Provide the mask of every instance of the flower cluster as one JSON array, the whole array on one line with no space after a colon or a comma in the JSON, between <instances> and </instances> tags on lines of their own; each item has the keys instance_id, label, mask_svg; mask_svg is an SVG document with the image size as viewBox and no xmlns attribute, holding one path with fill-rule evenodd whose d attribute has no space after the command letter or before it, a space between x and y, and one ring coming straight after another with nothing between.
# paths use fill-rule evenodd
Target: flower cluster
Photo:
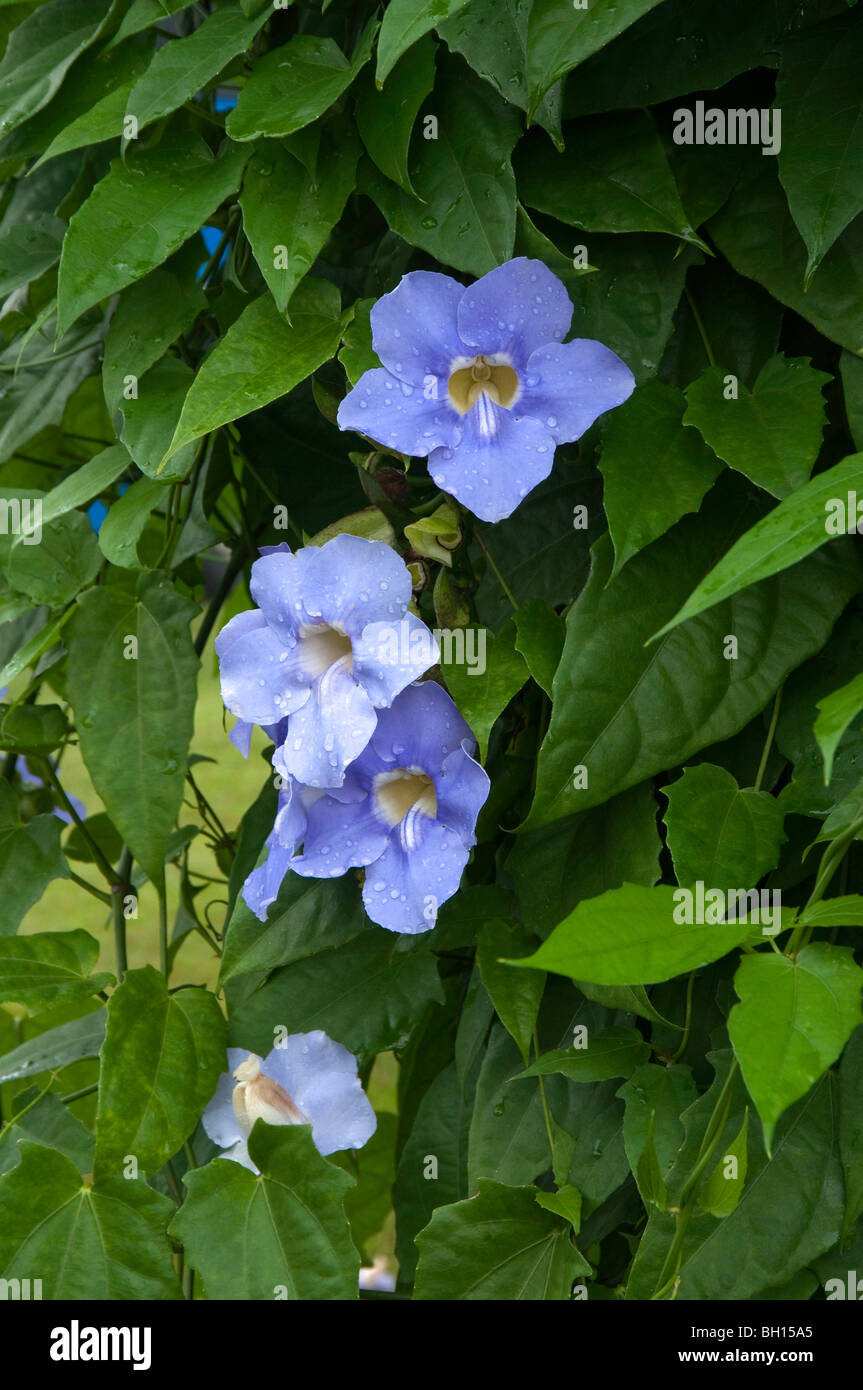
<instances>
[{"instance_id":1,"label":"flower cluster","mask_svg":"<svg viewBox=\"0 0 863 1390\"><path fill-rule=\"evenodd\" d=\"M402 453L429 458L429 471L435 483L484 521L505 519L551 471L556 445L577 440L601 414L627 400L635 385L631 371L613 351L591 338L564 342L574 309L562 282L540 261L518 256L466 287L440 272L412 271L371 308L373 349L384 366L366 371L339 406L338 422Z\"/></svg>"},{"instance_id":2,"label":"flower cluster","mask_svg":"<svg viewBox=\"0 0 863 1390\"><path fill-rule=\"evenodd\" d=\"M424 932L434 925L439 906L456 891L474 839L475 820L488 793L488 777L472 756L475 744L469 728L444 690L434 682L416 682L439 657L432 633L408 610L412 581L403 560L385 544L341 534L320 547L306 547L294 554L282 546L263 554L252 567L251 591L258 608L234 617L216 638L224 703L239 718L231 737L247 753L253 724L262 725L276 744L273 762L280 779L279 803L264 862L247 878L242 896L262 921L288 869L309 877L335 877L354 867L365 868L364 901L370 919L398 933Z\"/></svg>"}]
</instances>

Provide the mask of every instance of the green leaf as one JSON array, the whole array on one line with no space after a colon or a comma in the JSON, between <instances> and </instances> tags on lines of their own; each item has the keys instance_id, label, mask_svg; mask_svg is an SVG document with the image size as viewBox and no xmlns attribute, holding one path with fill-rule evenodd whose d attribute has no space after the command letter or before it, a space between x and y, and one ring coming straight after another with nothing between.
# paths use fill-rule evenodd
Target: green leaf
<instances>
[{"instance_id":1,"label":"green leaf","mask_svg":"<svg viewBox=\"0 0 863 1390\"><path fill-rule=\"evenodd\" d=\"M226 332L202 365L187 395L166 459L198 437L265 405L293 389L336 352L347 317L339 314L338 291L326 281L315 279L301 283L291 302L291 325L286 324L269 293L252 302Z\"/></svg>"},{"instance_id":2,"label":"green leaf","mask_svg":"<svg viewBox=\"0 0 863 1390\"><path fill-rule=\"evenodd\" d=\"M37 815L25 824L19 820L17 798L13 789L6 780L0 780L0 900L4 904L0 923L0 937L14 933L28 910L41 896L50 881L57 877L68 877L68 872L60 848L62 822L52 814Z\"/></svg>"},{"instance_id":3,"label":"green leaf","mask_svg":"<svg viewBox=\"0 0 863 1390\"><path fill-rule=\"evenodd\" d=\"M717 1217L727 1216L737 1206L744 1188L747 1170L748 1116L749 1112L747 1107L741 1129L697 1192L698 1204L702 1209ZM727 1163L729 1159L733 1160L732 1164Z\"/></svg>"},{"instance_id":4,"label":"green leaf","mask_svg":"<svg viewBox=\"0 0 863 1390\"><path fill-rule=\"evenodd\" d=\"M405 947L400 939L371 926L339 947L296 961L277 971L231 1014L229 1045L246 1046L264 1055L272 1048L274 1022L283 1023L291 1033L320 1029L353 1052L375 1052L402 1046L421 1011L428 1003L443 999L435 959L424 945Z\"/></svg>"},{"instance_id":5,"label":"green leaf","mask_svg":"<svg viewBox=\"0 0 863 1390\"><path fill-rule=\"evenodd\" d=\"M824 759L824 774L825 784L830 782L836 750L844 733L863 708L863 676L862 674L818 702L817 707L819 712L814 727L814 733Z\"/></svg>"},{"instance_id":6,"label":"green leaf","mask_svg":"<svg viewBox=\"0 0 863 1390\"><path fill-rule=\"evenodd\" d=\"M5 135L45 105L59 88L67 71L78 56L94 42L103 31L115 7L113 3L106 8L105 0L51 0L26 18L11 35L0 65L0 105L3 115L0 125L0 135Z\"/></svg>"},{"instance_id":7,"label":"green leaf","mask_svg":"<svg viewBox=\"0 0 863 1390\"><path fill-rule=\"evenodd\" d=\"M152 1175L177 1151L192 1132L225 1067L225 1021L214 995L201 988L185 988L169 992L164 978L150 965L128 972L109 1000L106 1038L101 1053L95 1168L96 1178L120 1175L126 1155L134 1155L141 1170Z\"/></svg>"},{"instance_id":8,"label":"green leaf","mask_svg":"<svg viewBox=\"0 0 863 1390\"><path fill-rule=\"evenodd\" d=\"M71 510L87 503L111 486L127 470L130 456L122 445L117 444L105 449L69 474L42 499L42 526L46 526ZM17 545L21 541L16 539L13 544Z\"/></svg>"},{"instance_id":9,"label":"green leaf","mask_svg":"<svg viewBox=\"0 0 863 1390\"><path fill-rule=\"evenodd\" d=\"M721 366L712 367L687 388L685 425L694 425L711 449L730 466L781 499L807 482L820 450L827 409L821 389L832 377L812 368L807 358L788 358L780 355L770 358L760 372L751 394L743 383L736 383L737 399L726 397L727 374Z\"/></svg>"},{"instance_id":10,"label":"green leaf","mask_svg":"<svg viewBox=\"0 0 863 1390\"><path fill-rule=\"evenodd\" d=\"M716 609L709 618L664 638L661 648L644 644L680 604L693 582L741 529L741 513L727 507L714 489L698 518L685 518L671 532L634 558L607 588L612 565L611 546L606 537L596 544L590 581L568 614L565 650L555 678L555 703L550 726L540 753L534 806L523 828L533 830L574 811L588 808L656 773L681 764L701 748L730 737L756 716L790 671L823 646L848 597L858 586L847 549L834 547ZM736 660L726 660L726 636L742 633Z\"/></svg>"},{"instance_id":11,"label":"green leaf","mask_svg":"<svg viewBox=\"0 0 863 1390\"><path fill-rule=\"evenodd\" d=\"M863 1212L863 1028L857 1027L849 1040L839 1067L839 1145L845 1181L845 1213L843 1225L843 1237L848 1237Z\"/></svg>"},{"instance_id":12,"label":"green leaf","mask_svg":"<svg viewBox=\"0 0 863 1390\"><path fill-rule=\"evenodd\" d=\"M562 653L565 633L563 620L547 602L538 598L531 598L521 605L513 614L516 627L515 650L523 656L531 675L550 698L551 698L553 678Z\"/></svg>"},{"instance_id":13,"label":"green leaf","mask_svg":"<svg viewBox=\"0 0 863 1390\"><path fill-rule=\"evenodd\" d=\"M23 1140L58 1151L73 1161L81 1174L92 1170L93 1136L56 1094L44 1093L31 1108L30 1102L38 1092L33 1087L15 1096L16 1110L0 1134L0 1176L16 1166L20 1157L19 1143ZM20 1107L25 1107L24 1113L20 1113Z\"/></svg>"},{"instance_id":14,"label":"green leaf","mask_svg":"<svg viewBox=\"0 0 863 1390\"><path fill-rule=\"evenodd\" d=\"M85 310L151 271L194 234L224 199L236 193L249 151L229 143L217 159L201 139L188 136L172 141L166 139L154 150L135 151L125 160L113 160L109 171L70 220L63 248L59 275L57 335L60 339Z\"/></svg>"},{"instance_id":15,"label":"green leaf","mask_svg":"<svg viewBox=\"0 0 863 1390\"><path fill-rule=\"evenodd\" d=\"M568 151L558 154L542 136L523 142L514 163L521 201L563 222L593 232L655 232L675 236L705 249L685 213L676 184L652 118L644 111L614 113L578 123L567 128Z\"/></svg>"},{"instance_id":16,"label":"green leaf","mask_svg":"<svg viewBox=\"0 0 863 1390\"><path fill-rule=\"evenodd\" d=\"M656 822L657 808L650 783L645 783L589 811L567 818L539 831L518 836L505 864L515 883L523 920L544 939L581 899L596 897L607 889L620 887L624 881L652 886L659 876L659 855L661 848Z\"/></svg>"},{"instance_id":17,"label":"green leaf","mask_svg":"<svg viewBox=\"0 0 863 1390\"><path fill-rule=\"evenodd\" d=\"M850 433L856 449L863 449L863 360L844 349L840 357L840 371L845 407Z\"/></svg>"},{"instance_id":18,"label":"green leaf","mask_svg":"<svg viewBox=\"0 0 863 1390\"><path fill-rule=\"evenodd\" d=\"M165 1224L174 1204L140 1180L116 1178L93 1187L84 1184L73 1160L40 1144L22 1142L20 1163L0 1179L0 1198L6 1212L0 1236L0 1278L30 1278L37 1269L43 1284L43 1297L50 1300L90 1300L181 1299Z\"/></svg>"},{"instance_id":19,"label":"green leaf","mask_svg":"<svg viewBox=\"0 0 863 1390\"><path fill-rule=\"evenodd\" d=\"M138 554L138 543L152 513L157 509L159 502L166 498L166 482L144 477L139 479L128 488L119 499L112 503L98 533L98 546L104 556L114 565L135 569L144 568Z\"/></svg>"},{"instance_id":20,"label":"green leaf","mask_svg":"<svg viewBox=\"0 0 863 1390\"><path fill-rule=\"evenodd\" d=\"M0 1083L34 1077L43 1072L66 1066L84 1058L97 1057L105 1035L106 1010L99 1010L55 1027L20 1045L0 1057Z\"/></svg>"},{"instance_id":21,"label":"green leaf","mask_svg":"<svg viewBox=\"0 0 863 1390\"><path fill-rule=\"evenodd\" d=\"M140 577L137 594L113 587L91 590L81 598L69 632L68 695L76 711L82 756L106 810L150 879L157 883L161 880L165 849L182 802L187 752L193 726L198 662L187 627L196 606L175 592L158 571Z\"/></svg>"},{"instance_id":22,"label":"green leaf","mask_svg":"<svg viewBox=\"0 0 863 1390\"><path fill-rule=\"evenodd\" d=\"M650 1202L661 1210L665 1210L667 1206L667 1191L655 1145L655 1132L656 1114L652 1111L650 1115L644 1140L644 1145L635 1168L635 1174L640 1193L644 1202Z\"/></svg>"},{"instance_id":23,"label":"green leaf","mask_svg":"<svg viewBox=\"0 0 863 1390\"><path fill-rule=\"evenodd\" d=\"M863 58L863 24L859 12L821 31L809 32L784 47L776 91L776 107L783 111L784 127L778 165L792 215L809 251L803 288L807 288L824 257L842 231L863 209L863 185L859 173L863 150L863 98L857 78Z\"/></svg>"},{"instance_id":24,"label":"green leaf","mask_svg":"<svg viewBox=\"0 0 863 1390\"><path fill-rule=\"evenodd\" d=\"M186 1259L201 1275L210 1299L249 1300L344 1300L357 1298L359 1262L344 1209L344 1195L353 1182L347 1174L318 1154L308 1126L269 1126L258 1120L249 1139L249 1152L260 1171L257 1176L238 1163L217 1159L184 1175L189 1195L171 1224L171 1234L183 1243Z\"/></svg>"},{"instance_id":25,"label":"green leaf","mask_svg":"<svg viewBox=\"0 0 863 1390\"><path fill-rule=\"evenodd\" d=\"M35 602L57 608L67 603L96 577L102 564L99 548L88 517L81 511L68 511L50 523L44 524L39 545L27 544L20 540L11 548L7 574L11 585L18 591L28 594Z\"/></svg>"},{"instance_id":26,"label":"green leaf","mask_svg":"<svg viewBox=\"0 0 863 1390\"><path fill-rule=\"evenodd\" d=\"M591 1082L631 1076L634 1070L647 1060L650 1050L639 1032L633 1028L613 1026L592 1035L587 1033L584 1047L577 1046L565 1051L558 1050L543 1054L535 1062L513 1079L559 1074L574 1082Z\"/></svg>"},{"instance_id":27,"label":"green leaf","mask_svg":"<svg viewBox=\"0 0 863 1390\"><path fill-rule=\"evenodd\" d=\"M711 448L702 442L697 431L684 425L685 398L675 387L652 380L637 388L629 400L608 415L604 423L602 449L598 463L604 481L603 503L616 556L612 579L633 556L664 534L686 513L695 512L722 469Z\"/></svg>"},{"instance_id":28,"label":"green leaf","mask_svg":"<svg viewBox=\"0 0 863 1390\"><path fill-rule=\"evenodd\" d=\"M186 38L166 43L156 51L147 69L134 85L128 98L125 112L137 120L139 132L155 120L171 112L208 86L232 59L244 52L270 14L259 14L250 19L243 13L228 7L214 12Z\"/></svg>"},{"instance_id":29,"label":"green leaf","mask_svg":"<svg viewBox=\"0 0 863 1390\"><path fill-rule=\"evenodd\" d=\"M582 1208L582 1197L577 1188L565 1183L557 1192L553 1193L537 1190L535 1199L540 1207L569 1221L576 1235L580 1229ZM585 1260L582 1273L593 1272Z\"/></svg>"},{"instance_id":30,"label":"green leaf","mask_svg":"<svg viewBox=\"0 0 863 1390\"><path fill-rule=\"evenodd\" d=\"M20 287L36 279L59 260L65 225L56 218L41 214L34 217L33 221L14 226L6 232L0 251L0 293L4 298Z\"/></svg>"},{"instance_id":31,"label":"green leaf","mask_svg":"<svg viewBox=\"0 0 863 1390\"><path fill-rule=\"evenodd\" d=\"M778 864L781 846L786 837L783 828L783 811L778 801L766 793L752 789L740 790L732 774L723 768L704 763L684 770L682 778L664 789L669 802L665 817L675 872L680 886L691 886L698 880L723 890L742 885L753 885Z\"/></svg>"},{"instance_id":32,"label":"green leaf","mask_svg":"<svg viewBox=\"0 0 863 1390\"><path fill-rule=\"evenodd\" d=\"M380 91L373 78L370 70L364 73L357 86L355 111L358 130L366 149L382 173L410 194L414 193L408 169L408 157L411 137L418 112L434 84L436 43L429 37L420 40L398 62L390 75L385 92Z\"/></svg>"},{"instance_id":33,"label":"green leaf","mask_svg":"<svg viewBox=\"0 0 863 1390\"><path fill-rule=\"evenodd\" d=\"M810 906L806 906L799 911L799 920L803 925L825 928L832 928L836 926L863 926L863 895L851 894L821 900Z\"/></svg>"},{"instance_id":34,"label":"green leaf","mask_svg":"<svg viewBox=\"0 0 863 1390\"><path fill-rule=\"evenodd\" d=\"M381 87L401 56L429 31L462 8L467 0L391 0L385 11L378 38L376 76L377 85Z\"/></svg>"},{"instance_id":35,"label":"green leaf","mask_svg":"<svg viewBox=\"0 0 863 1390\"><path fill-rule=\"evenodd\" d=\"M163 21L187 5L190 0L133 0L118 29L106 47L110 51L125 38Z\"/></svg>"},{"instance_id":36,"label":"green leaf","mask_svg":"<svg viewBox=\"0 0 863 1390\"><path fill-rule=\"evenodd\" d=\"M365 371L380 366L379 360L373 350L370 320L370 311L375 299L362 299L355 304L353 316L343 332L343 345L338 355L339 360L344 368L350 385L354 386Z\"/></svg>"},{"instance_id":37,"label":"green leaf","mask_svg":"<svg viewBox=\"0 0 863 1390\"><path fill-rule=\"evenodd\" d=\"M734 982L740 1001L731 1010L728 1022L729 1034L747 1086L763 1123L766 1149L770 1152L776 1121L793 1102L805 1094L826 1068L836 1060L853 1030L861 1022L861 990L863 974L850 949L819 943L804 947L794 961L777 953L749 955L740 962Z\"/></svg>"},{"instance_id":38,"label":"green leaf","mask_svg":"<svg viewBox=\"0 0 863 1390\"><path fill-rule=\"evenodd\" d=\"M111 320L105 341L102 371L105 400L111 414L119 407L126 413L127 403L126 390L141 388L138 380L163 356L171 344L191 327L200 311L206 306L206 299L198 283L183 278L164 268L155 270L123 291Z\"/></svg>"},{"instance_id":39,"label":"green leaf","mask_svg":"<svg viewBox=\"0 0 863 1390\"><path fill-rule=\"evenodd\" d=\"M391 1190L395 1175L395 1150L399 1118L392 1113L384 1112L377 1115L377 1127L374 1134L362 1149L334 1160L350 1174L356 1174L356 1186L348 1189L345 1198L345 1210L350 1224L352 1237L367 1263L378 1253L373 1240L385 1225L393 1209Z\"/></svg>"},{"instance_id":40,"label":"green leaf","mask_svg":"<svg viewBox=\"0 0 863 1390\"><path fill-rule=\"evenodd\" d=\"M651 642L671 632L682 623L726 600L751 585L795 565L839 532L828 528L828 522L832 523L830 501L838 498L844 508L847 491L863 487L863 454L854 454L812 479L783 501L738 539L695 589L673 618L652 635Z\"/></svg>"},{"instance_id":41,"label":"green leaf","mask_svg":"<svg viewBox=\"0 0 863 1390\"><path fill-rule=\"evenodd\" d=\"M268 910L266 922L262 924L242 899L238 899L226 929L220 979L223 983L237 976L271 970L339 946L365 930L366 918L356 886L349 875L334 881L317 881L289 872L283 881L276 901Z\"/></svg>"},{"instance_id":42,"label":"green leaf","mask_svg":"<svg viewBox=\"0 0 863 1390\"><path fill-rule=\"evenodd\" d=\"M537 1189L528 1186L512 1187L480 1178L478 1195L448 1207L440 1207L417 1239L420 1254L414 1296L418 1300L568 1300L573 1280L584 1271L584 1261L570 1241L570 1224L537 1205Z\"/></svg>"},{"instance_id":43,"label":"green leaf","mask_svg":"<svg viewBox=\"0 0 863 1390\"><path fill-rule=\"evenodd\" d=\"M423 1094L399 1160L392 1194L396 1217L396 1257L399 1263L399 1276L402 1281L414 1279L417 1257L415 1237L428 1223L437 1208L460 1200L468 1195L467 1166L468 1131L473 1097L472 1086L460 1086L456 1064L449 1063L434 1079ZM436 1160L434 1167L429 1163L430 1157Z\"/></svg>"},{"instance_id":44,"label":"green leaf","mask_svg":"<svg viewBox=\"0 0 863 1390\"><path fill-rule=\"evenodd\" d=\"M299 34L259 59L226 121L226 133L234 140L247 141L265 137L284 137L308 125L324 113L348 87L371 56L371 47L377 21L373 16L360 38L350 63L332 38Z\"/></svg>"},{"instance_id":45,"label":"green leaf","mask_svg":"<svg viewBox=\"0 0 863 1390\"><path fill-rule=\"evenodd\" d=\"M622 0L611 6L596 6L575 10L557 0L534 0L528 25L527 68L531 114L545 92L560 78L583 62L658 4L660 0Z\"/></svg>"},{"instance_id":46,"label":"green leaf","mask_svg":"<svg viewBox=\"0 0 863 1390\"><path fill-rule=\"evenodd\" d=\"M17 129L11 140L17 152L39 155L30 172L34 172L48 161L71 151L121 135L130 91L152 55L152 43L145 34L109 52L109 46L91 51L76 63L74 82L65 83L53 101L36 116Z\"/></svg>"},{"instance_id":47,"label":"green leaf","mask_svg":"<svg viewBox=\"0 0 863 1390\"><path fill-rule=\"evenodd\" d=\"M180 359L168 354L149 369L137 384L137 396L121 402L123 421L121 437L138 468L148 477L163 482L185 479L194 461L196 446L194 441L177 450L166 466L161 465L173 437L188 393L195 379L192 368Z\"/></svg>"},{"instance_id":48,"label":"green leaf","mask_svg":"<svg viewBox=\"0 0 863 1390\"><path fill-rule=\"evenodd\" d=\"M526 1065L546 979L541 973L520 975L502 962L502 958L511 957L514 951L529 951L534 940L522 928L510 926L501 919L483 924L478 937L476 958L483 983L502 1022L516 1043Z\"/></svg>"},{"instance_id":49,"label":"green leaf","mask_svg":"<svg viewBox=\"0 0 863 1390\"><path fill-rule=\"evenodd\" d=\"M259 266L280 314L285 313L294 290L320 254L354 186L358 146L353 139L326 143L319 154L314 183L297 159L278 142L268 142L251 158L245 173L240 201L243 212L243 224Z\"/></svg>"},{"instance_id":50,"label":"green leaf","mask_svg":"<svg viewBox=\"0 0 863 1390\"><path fill-rule=\"evenodd\" d=\"M33 1014L59 1003L77 1002L97 992L113 981L113 976L106 973L90 974L99 957L99 942L85 931L76 930L60 932L44 932L31 935L0 938L0 1001L24 1004Z\"/></svg>"},{"instance_id":51,"label":"green leaf","mask_svg":"<svg viewBox=\"0 0 863 1390\"><path fill-rule=\"evenodd\" d=\"M798 313L828 338L855 352L863 351L863 222L855 221L835 241L806 292L803 288L807 259L806 248L792 220L783 191L771 162L759 157L756 151L751 154L749 170L718 214L707 224L710 235L735 270L764 286L774 298Z\"/></svg>"},{"instance_id":52,"label":"green leaf","mask_svg":"<svg viewBox=\"0 0 863 1390\"><path fill-rule=\"evenodd\" d=\"M46 340L53 327L53 320L44 325L45 338L37 333L23 348L17 339L8 345L0 355L0 463L6 460L47 426L61 423L69 399L85 379L97 369L100 340L91 321L76 328L64 345L63 351L52 357Z\"/></svg>"},{"instance_id":53,"label":"green leaf","mask_svg":"<svg viewBox=\"0 0 863 1390\"><path fill-rule=\"evenodd\" d=\"M516 628L511 622L496 637L486 629L472 630L476 640L477 662L471 666L465 662L447 661L445 649L441 655L441 668L448 690L478 740L480 760L485 761L490 733L497 719L525 683L529 674L524 659L515 649ZM454 645L451 655L455 656L457 651Z\"/></svg>"},{"instance_id":54,"label":"green leaf","mask_svg":"<svg viewBox=\"0 0 863 1390\"><path fill-rule=\"evenodd\" d=\"M510 964L540 969L601 984L615 985L659 983L721 958L750 936L752 925L745 921L723 921L712 926L675 922L675 915L682 916L678 891L664 885L650 888L626 884L578 905L533 955Z\"/></svg>"},{"instance_id":55,"label":"green leaf","mask_svg":"<svg viewBox=\"0 0 863 1390\"><path fill-rule=\"evenodd\" d=\"M392 230L409 242L458 270L481 276L512 256L515 235L516 189L509 159L520 132L518 116L487 85L480 82L456 59L442 67L434 91L434 101L440 112L438 139L418 142L410 174L416 198L383 177L368 163L361 167L360 188L376 202Z\"/></svg>"},{"instance_id":56,"label":"green leaf","mask_svg":"<svg viewBox=\"0 0 863 1390\"><path fill-rule=\"evenodd\" d=\"M643 1200L662 1206L667 1198L665 1179L684 1141L683 1112L698 1098L690 1067L679 1064L663 1066L648 1062L636 1069L617 1094L625 1103L623 1127L624 1142L628 1160Z\"/></svg>"},{"instance_id":57,"label":"green leaf","mask_svg":"<svg viewBox=\"0 0 863 1390\"><path fill-rule=\"evenodd\" d=\"M62 708L56 704L8 706L0 703L0 746L15 751L44 754L58 747L69 733L69 726Z\"/></svg>"}]
</instances>

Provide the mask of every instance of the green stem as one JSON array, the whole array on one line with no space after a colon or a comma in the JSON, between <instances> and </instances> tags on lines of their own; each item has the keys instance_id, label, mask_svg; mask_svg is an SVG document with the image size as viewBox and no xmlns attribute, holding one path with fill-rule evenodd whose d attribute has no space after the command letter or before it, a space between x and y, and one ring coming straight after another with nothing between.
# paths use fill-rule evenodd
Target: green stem
<instances>
[{"instance_id":1,"label":"green stem","mask_svg":"<svg viewBox=\"0 0 863 1390\"><path fill-rule=\"evenodd\" d=\"M208 607L194 640L195 653L200 657L203 651L222 605L228 596L236 578L242 570L246 560L246 553L244 547L237 547L233 552L226 566L216 591Z\"/></svg>"},{"instance_id":2,"label":"green stem","mask_svg":"<svg viewBox=\"0 0 863 1390\"><path fill-rule=\"evenodd\" d=\"M671 1059L672 1064L678 1061L688 1045L691 1023L693 991L694 987L695 971L693 970L689 975L687 986L683 1036L680 1046Z\"/></svg>"},{"instance_id":3,"label":"green stem","mask_svg":"<svg viewBox=\"0 0 863 1390\"><path fill-rule=\"evenodd\" d=\"M127 970L126 919L124 913L124 898L130 885L129 881L132 864L132 854L129 848L124 845L118 865L118 881L113 894L113 921L116 965L118 980L122 980Z\"/></svg>"},{"instance_id":4,"label":"green stem","mask_svg":"<svg viewBox=\"0 0 863 1390\"><path fill-rule=\"evenodd\" d=\"M519 606L496 564L491 554L479 533L475 532L475 538L477 542L484 554L503 591L514 611L518 610Z\"/></svg>"},{"instance_id":5,"label":"green stem","mask_svg":"<svg viewBox=\"0 0 863 1390\"><path fill-rule=\"evenodd\" d=\"M96 898L108 907L112 906L113 899L109 894L91 884L87 880L70 869L69 876L73 882L85 890L92 896Z\"/></svg>"},{"instance_id":6,"label":"green stem","mask_svg":"<svg viewBox=\"0 0 863 1390\"><path fill-rule=\"evenodd\" d=\"M97 1092L98 1088L98 1081L77 1091L61 1097L62 1103L67 1105L77 1101Z\"/></svg>"},{"instance_id":7,"label":"green stem","mask_svg":"<svg viewBox=\"0 0 863 1390\"><path fill-rule=\"evenodd\" d=\"M694 299L688 286L685 288L685 295L691 311L705 350L709 365L712 367L716 365L716 360L709 341L703 321Z\"/></svg>"},{"instance_id":8,"label":"green stem","mask_svg":"<svg viewBox=\"0 0 863 1390\"><path fill-rule=\"evenodd\" d=\"M754 784L754 790L759 792L766 769L777 725L783 687L779 686L775 697L770 722Z\"/></svg>"},{"instance_id":9,"label":"green stem","mask_svg":"<svg viewBox=\"0 0 863 1390\"><path fill-rule=\"evenodd\" d=\"M45 769L43 778L49 782L65 809L72 819L87 843L96 863L109 885L113 888L116 882L116 872L91 834L63 788L48 758L41 758L36 760Z\"/></svg>"},{"instance_id":10,"label":"green stem","mask_svg":"<svg viewBox=\"0 0 863 1390\"><path fill-rule=\"evenodd\" d=\"M160 881L157 887L159 906L160 969L167 982L169 974L167 901L165 874L163 868Z\"/></svg>"}]
</instances>

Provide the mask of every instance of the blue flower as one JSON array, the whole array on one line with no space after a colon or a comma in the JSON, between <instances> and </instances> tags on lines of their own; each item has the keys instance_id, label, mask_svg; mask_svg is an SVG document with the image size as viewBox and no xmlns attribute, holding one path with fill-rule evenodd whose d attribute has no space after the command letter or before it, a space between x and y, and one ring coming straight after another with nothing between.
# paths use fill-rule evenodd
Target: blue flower
<instances>
[{"instance_id":1,"label":"blue flower","mask_svg":"<svg viewBox=\"0 0 863 1390\"><path fill-rule=\"evenodd\" d=\"M217 637L223 701L244 725L278 726L285 772L307 786L338 787L348 764L364 749L375 728L378 710L388 707L399 693L439 658L427 627L407 610L411 595L411 577L402 559L387 545L342 533L320 547L305 547L293 555L280 547L260 557L252 567L251 592L258 608L234 616ZM235 741L247 750L250 731L241 726Z\"/></svg>"},{"instance_id":2,"label":"blue flower","mask_svg":"<svg viewBox=\"0 0 863 1390\"><path fill-rule=\"evenodd\" d=\"M382 927L401 933L420 933L434 926L439 906L456 892L475 837L476 818L490 790L487 774L471 755L476 743L449 695L435 682L425 682L408 687L388 710L382 711L368 746L349 767L342 788L323 794L307 806L302 854L290 860L289 868L306 877L337 877L353 866L366 868L363 899L368 916ZM279 749L272 760L279 768Z\"/></svg>"},{"instance_id":3,"label":"blue flower","mask_svg":"<svg viewBox=\"0 0 863 1390\"><path fill-rule=\"evenodd\" d=\"M496 522L510 515L527 493L550 474L556 445L577 440L601 414L627 400L635 385L631 371L614 352L591 338L562 343L570 325L573 307L563 284L541 261L518 257L489 272L467 288L442 273L412 271L371 310L373 346L384 367L366 371L339 406L338 423L408 455L429 456L429 471L435 483L483 520Z\"/></svg>"},{"instance_id":4,"label":"blue flower","mask_svg":"<svg viewBox=\"0 0 863 1390\"><path fill-rule=\"evenodd\" d=\"M202 1124L209 1137L226 1152L221 1155L257 1172L246 1147L248 1136L257 1118L274 1125L311 1124L313 1142L322 1155L350 1148L361 1148L376 1130L376 1116L358 1078L356 1059L347 1049L320 1030L307 1033L291 1034L264 1059L243 1049L228 1048L229 1071L220 1077L215 1093L202 1116Z\"/></svg>"},{"instance_id":5,"label":"blue flower","mask_svg":"<svg viewBox=\"0 0 863 1390\"><path fill-rule=\"evenodd\" d=\"M276 900L282 882L291 865L291 860L306 833L308 807L323 794L322 790L304 786L288 775L282 772L274 827L265 843L267 858L245 880L242 896L260 921L265 921L269 906Z\"/></svg>"}]
</instances>

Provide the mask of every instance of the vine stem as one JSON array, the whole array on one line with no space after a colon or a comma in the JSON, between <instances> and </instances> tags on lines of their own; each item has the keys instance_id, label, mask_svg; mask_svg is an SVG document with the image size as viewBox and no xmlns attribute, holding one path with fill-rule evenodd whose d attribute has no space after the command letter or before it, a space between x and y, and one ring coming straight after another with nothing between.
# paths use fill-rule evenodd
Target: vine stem
<instances>
[{"instance_id":1,"label":"vine stem","mask_svg":"<svg viewBox=\"0 0 863 1390\"><path fill-rule=\"evenodd\" d=\"M124 845L118 865L118 882L114 887L112 905L116 964L118 981L122 981L127 969L126 926L126 919L124 913L124 904L125 890L130 886L129 881L132 864L132 855L130 849Z\"/></svg>"},{"instance_id":2,"label":"vine stem","mask_svg":"<svg viewBox=\"0 0 863 1390\"><path fill-rule=\"evenodd\" d=\"M775 697L770 722L754 784L754 790L759 792L766 769L777 725L783 687L779 686Z\"/></svg>"},{"instance_id":3,"label":"vine stem","mask_svg":"<svg viewBox=\"0 0 863 1390\"><path fill-rule=\"evenodd\" d=\"M477 542L487 559L489 564L513 610L517 611L520 605L514 597L485 543L479 533L475 531L474 535Z\"/></svg>"},{"instance_id":4,"label":"vine stem","mask_svg":"<svg viewBox=\"0 0 863 1390\"><path fill-rule=\"evenodd\" d=\"M690 289L686 286L685 295L702 341L710 367L716 366L716 360L701 316Z\"/></svg>"}]
</instances>

